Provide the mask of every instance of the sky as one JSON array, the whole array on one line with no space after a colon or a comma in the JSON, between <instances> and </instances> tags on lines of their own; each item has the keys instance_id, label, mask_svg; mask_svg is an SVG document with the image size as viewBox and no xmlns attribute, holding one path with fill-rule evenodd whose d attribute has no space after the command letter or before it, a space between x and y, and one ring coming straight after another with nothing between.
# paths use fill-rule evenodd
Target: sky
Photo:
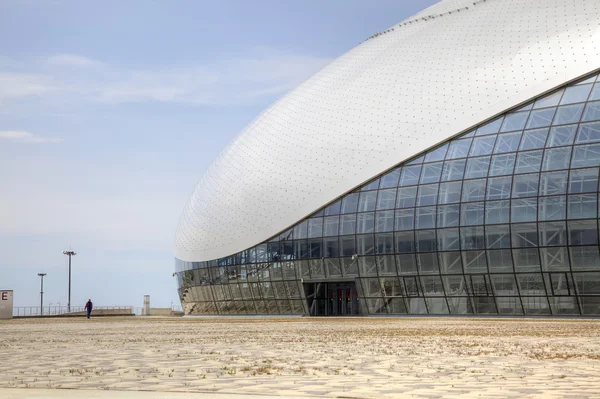
<instances>
[{"instance_id":1,"label":"sky","mask_svg":"<svg viewBox=\"0 0 600 399\"><path fill-rule=\"evenodd\" d=\"M44 304L67 305L68 259L62 252L71 249L77 253L72 262L72 306L83 306L89 297L98 306L142 306L144 295L150 295L153 308L179 304L174 277L173 238L180 213L203 173L229 141L267 106L360 42L437 2L433 0L315 0L293 1L269 0L214 0L162 2L105 0L101 2L4 0L0 2L0 289L14 289L15 306L39 305L40 272L48 273L44 280Z\"/></svg>"}]
</instances>

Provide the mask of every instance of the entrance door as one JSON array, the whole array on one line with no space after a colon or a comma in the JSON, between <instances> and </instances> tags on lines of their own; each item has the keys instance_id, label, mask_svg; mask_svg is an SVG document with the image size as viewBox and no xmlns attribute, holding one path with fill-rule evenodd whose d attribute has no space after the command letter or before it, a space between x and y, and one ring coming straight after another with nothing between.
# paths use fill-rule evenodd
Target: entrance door
<instances>
[{"instance_id":1,"label":"entrance door","mask_svg":"<svg viewBox=\"0 0 600 399\"><path fill-rule=\"evenodd\" d=\"M304 283L310 314L313 316L338 316L359 315L359 303L355 282L329 282L327 283Z\"/></svg>"}]
</instances>

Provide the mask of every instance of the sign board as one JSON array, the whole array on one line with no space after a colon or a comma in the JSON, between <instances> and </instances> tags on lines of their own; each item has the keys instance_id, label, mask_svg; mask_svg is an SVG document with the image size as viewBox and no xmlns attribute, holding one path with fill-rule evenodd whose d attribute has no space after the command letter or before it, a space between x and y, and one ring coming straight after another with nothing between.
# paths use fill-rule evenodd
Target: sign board
<instances>
[{"instance_id":1,"label":"sign board","mask_svg":"<svg viewBox=\"0 0 600 399\"><path fill-rule=\"evenodd\" d=\"M0 319L12 319L13 315L13 290L0 290Z\"/></svg>"}]
</instances>

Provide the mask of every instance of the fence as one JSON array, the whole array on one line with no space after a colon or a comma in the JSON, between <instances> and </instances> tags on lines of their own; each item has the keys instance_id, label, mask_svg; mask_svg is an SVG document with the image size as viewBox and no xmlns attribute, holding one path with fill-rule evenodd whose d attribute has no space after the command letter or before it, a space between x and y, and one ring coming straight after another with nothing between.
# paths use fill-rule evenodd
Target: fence
<instances>
[{"instance_id":1,"label":"fence","mask_svg":"<svg viewBox=\"0 0 600 399\"><path fill-rule=\"evenodd\" d=\"M85 312L84 306L71 306L69 310L69 306L45 306L42 308L34 306L28 307L13 307L13 316L17 317L22 316L37 316L60 315L72 313ZM119 310L133 313L133 307L129 306L95 306L93 310Z\"/></svg>"},{"instance_id":2,"label":"fence","mask_svg":"<svg viewBox=\"0 0 600 399\"><path fill-rule=\"evenodd\" d=\"M29 306L27 307L13 307L13 316L17 317L22 316L48 316L82 312L85 311L84 306L70 306L70 311L68 306L45 306L41 308L38 306ZM132 313L139 316L143 314L143 307L121 306L94 306L93 310L119 310ZM178 305L172 305L170 309L174 312L183 312L183 308Z\"/></svg>"}]
</instances>

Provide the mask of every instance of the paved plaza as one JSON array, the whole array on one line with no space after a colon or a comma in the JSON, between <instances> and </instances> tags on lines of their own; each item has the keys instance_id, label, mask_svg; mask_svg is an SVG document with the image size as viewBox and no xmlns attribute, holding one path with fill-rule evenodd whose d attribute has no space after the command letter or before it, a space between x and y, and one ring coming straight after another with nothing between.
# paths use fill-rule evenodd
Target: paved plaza
<instances>
[{"instance_id":1,"label":"paved plaza","mask_svg":"<svg viewBox=\"0 0 600 399\"><path fill-rule=\"evenodd\" d=\"M233 394L317 397L376 398L409 397L512 397L577 398L600 396L600 320L564 319L415 318L130 318L57 319L36 319L0 321L0 397L31 397L46 398L66 394L75 399L81 391L51 391L60 389L95 390L92 397L153 398L197 397L202 398L229 397ZM148 393L121 392L117 397L115 391L154 391L150 397Z\"/></svg>"}]
</instances>

